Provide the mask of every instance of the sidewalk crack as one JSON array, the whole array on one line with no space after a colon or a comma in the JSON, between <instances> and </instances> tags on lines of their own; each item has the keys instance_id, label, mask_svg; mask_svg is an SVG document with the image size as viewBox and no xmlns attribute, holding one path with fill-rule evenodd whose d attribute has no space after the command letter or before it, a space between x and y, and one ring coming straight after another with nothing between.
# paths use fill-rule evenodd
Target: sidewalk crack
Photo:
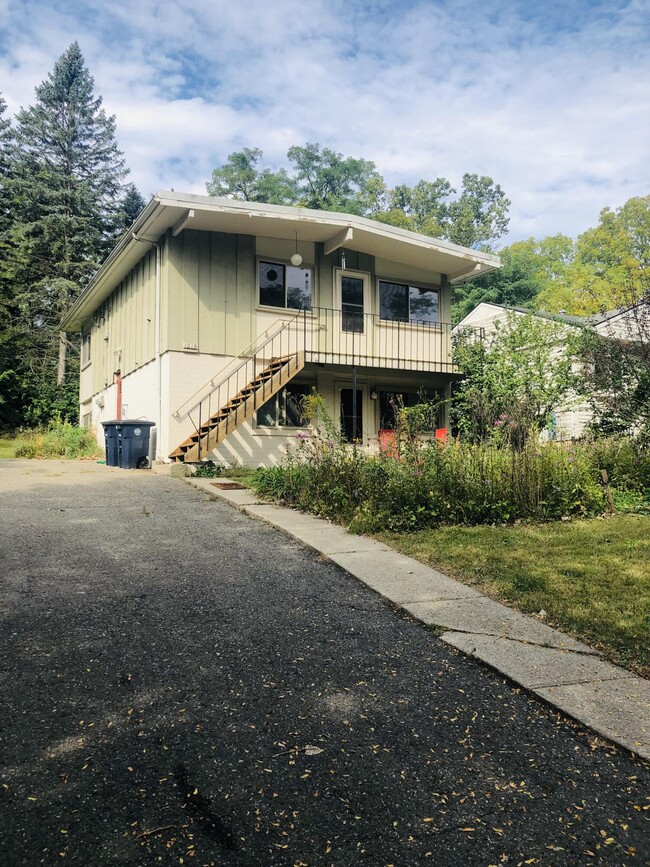
<instances>
[{"instance_id":1,"label":"sidewalk crack","mask_svg":"<svg viewBox=\"0 0 650 867\"><path fill-rule=\"evenodd\" d=\"M566 653L571 653L591 657L600 657L600 653L594 649L583 650L578 648L566 647L548 643L491 632L485 632L473 630L465 630L458 628L445 627L441 624L430 624L446 629L448 633L475 636L479 636L492 637L496 639L501 639L521 644L556 650Z\"/></svg>"}]
</instances>

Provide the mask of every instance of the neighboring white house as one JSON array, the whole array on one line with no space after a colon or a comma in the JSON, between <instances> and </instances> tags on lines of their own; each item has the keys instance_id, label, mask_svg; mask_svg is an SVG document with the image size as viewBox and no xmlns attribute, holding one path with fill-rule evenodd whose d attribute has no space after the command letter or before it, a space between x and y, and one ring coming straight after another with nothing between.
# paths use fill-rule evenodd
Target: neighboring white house
<instances>
[{"instance_id":1,"label":"neighboring white house","mask_svg":"<svg viewBox=\"0 0 650 867\"><path fill-rule=\"evenodd\" d=\"M650 303L645 300L631 306L610 311L598 316L589 317L585 320L587 324L592 326L595 331L603 337L641 343L647 343L650 336Z\"/></svg>"},{"instance_id":2,"label":"neighboring white house","mask_svg":"<svg viewBox=\"0 0 650 867\"><path fill-rule=\"evenodd\" d=\"M589 324L589 320L583 317L532 311L524 308L502 306L491 302L481 302L455 326L452 333L457 334L468 328L474 329L478 339L488 338L499 326L505 326L510 316L533 316L558 323L569 331ZM572 439L581 437L592 418L592 411L584 399L574 394L570 394L563 403L554 409L550 432L555 439ZM549 364L553 364L553 359L549 356Z\"/></svg>"},{"instance_id":3,"label":"neighboring white house","mask_svg":"<svg viewBox=\"0 0 650 867\"><path fill-rule=\"evenodd\" d=\"M81 332L80 417L102 437L101 421L124 417L148 419L156 424L156 458L189 462L207 459L254 466L277 462L287 441L306 432L306 423L300 413L300 397L316 387L345 437L376 449L381 431L392 428L395 397L412 404L424 394L448 397L454 376L450 319L451 285L499 268L498 257L352 215L167 192L156 194L64 317L63 330ZM446 406L437 423L446 427Z\"/></svg>"}]
</instances>

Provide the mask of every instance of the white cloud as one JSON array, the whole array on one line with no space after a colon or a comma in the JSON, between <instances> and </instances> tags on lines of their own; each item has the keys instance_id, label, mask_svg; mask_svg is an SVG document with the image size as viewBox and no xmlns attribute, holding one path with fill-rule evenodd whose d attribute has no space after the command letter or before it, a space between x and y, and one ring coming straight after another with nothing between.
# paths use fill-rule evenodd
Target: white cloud
<instances>
[{"instance_id":1,"label":"white cloud","mask_svg":"<svg viewBox=\"0 0 650 867\"><path fill-rule=\"evenodd\" d=\"M256 0L235 4L227 0L142 0L138 2L11 0L0 6L0 22L5 32L0 59L0 75L11 112L32 101L34 89L72 39L77 37L108 111L116 114L118 134L135 182L147 194L163 187L202 193L212 169L241 146L261 146L270 165L281 165L289 146L315 140L349 155L372 158L390 183L445 176L458 186L464 171L491 175L511 198L511 238L566 232L574 236L594 223L602 206L618 206L631 196L647 194L647 136L649 61L647 47L648 0L620 0L614 7L586 1L536 7L517 0L442 2L415 0L409 3L278 0L272 4Z\"/></svg>"}]
</instances>

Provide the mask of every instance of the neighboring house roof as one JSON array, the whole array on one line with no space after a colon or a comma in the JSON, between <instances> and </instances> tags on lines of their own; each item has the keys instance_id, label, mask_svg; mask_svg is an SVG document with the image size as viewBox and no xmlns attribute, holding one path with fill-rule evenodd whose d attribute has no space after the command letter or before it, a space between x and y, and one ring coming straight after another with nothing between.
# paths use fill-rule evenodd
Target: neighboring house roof
<instances>
[{"instance_id":1,"label":"neighboring house roof","mask_svg":"<svg viewBox=\"0 0 650 867\"><path fill-rule=\"evenodd\" d=\"M489 318L493 319L499 316L504 312L513 312L531 315L571 325L580 326L588 323L588 318L579 316L574 316L562 313L555 313L514 306L501 305L494 302L481 302L471 312L458 323L457 328L469 323L468 320L484 319ZM487 308L494 308L495 313L490 312Z\"/></svg>"},{"instance_id":2,"label":"neighboring house roof","mask_svg":"<svg viewBox=\"0 0 650 867\"><path fill-rule=\"evenodd\" d=\"M492 254L472 250L438 239L350 214L249 202L213 197L162 191L155 194L132 226L123 236L63 319L61 327L68 331L79 330L83 322L112 291L143 256L143 240L154 245L169 228L176 235L184 229L193 229L280 238L294 238L296 231L300 241L324 243L326 253L340 247L447 275L451 283L472 278L501 267L499 258Z\"/></svg>"},{"instance_id":3,"label":"neighboring house roof","mask_svg":"<svg viewBox=\"0 0 650 867\"><path fill-rule=\"evenodd\" d=\"M629 307L620 308L607 312L599 316L597 320L593 323L595 330L601 333L606 332L613 328L619 330L622 328L631 327L632 331L640 335L641 330L646 333L650 327L650 301L643 300Z\"/></svg>"},{"instance_id":4,"label":"neighboring house roof","mask_svg":"<svg viewBox=\"0 0 650 867\"><path fill-rule=\"evenodd\" d=\"M650 306L648 302L643 301L630 307L620 308L602 313L585 316L579 316L529 309L521 307L501 305L494 302L481 302L454 327L453 332L466 326L479 326L483 323L492 322L503 317L503 313L513 312L535 316L546 319L577 327L588 327L602 333L614 325L638 318L650 317Z\"/></svg>"}]
</instances>

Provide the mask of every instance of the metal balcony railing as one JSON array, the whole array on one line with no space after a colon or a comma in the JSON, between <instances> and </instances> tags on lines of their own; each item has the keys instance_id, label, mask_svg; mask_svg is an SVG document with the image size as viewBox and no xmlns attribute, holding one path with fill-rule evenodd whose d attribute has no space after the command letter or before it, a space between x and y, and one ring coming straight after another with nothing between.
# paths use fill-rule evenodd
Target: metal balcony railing
<instances>
[{"instance_id":1,"label":"metal balcony railing","mask_svg":"<svg viewBox=\"0 0 650 867\"><path fill-rule=\"evenodd\" d=\"M453 372L451 325L447 323L432 323L421 320L402 321L382 319L378 314L319 307L315 307L310 311L301 311L305 336L306 360L321 363L428 372Z\"/></svg>"},{"instance_id":2,"label":"metal balcony railing","mask_svg":"<svg viewBox=\"0 0 650 867\"><path fill-rule=\"evenodd\" d=\"M272 360L304 353L304 362L425 372L455 372L452 356L452 326L447 323L432 323L420 320L403 321L382 319L378 314L320 307L297 311L288 319L278 320L233 359L227 366L173 412L176 418L189 416L198 428L234 395L247 386Z\"/></svg>"}]
</instances>

